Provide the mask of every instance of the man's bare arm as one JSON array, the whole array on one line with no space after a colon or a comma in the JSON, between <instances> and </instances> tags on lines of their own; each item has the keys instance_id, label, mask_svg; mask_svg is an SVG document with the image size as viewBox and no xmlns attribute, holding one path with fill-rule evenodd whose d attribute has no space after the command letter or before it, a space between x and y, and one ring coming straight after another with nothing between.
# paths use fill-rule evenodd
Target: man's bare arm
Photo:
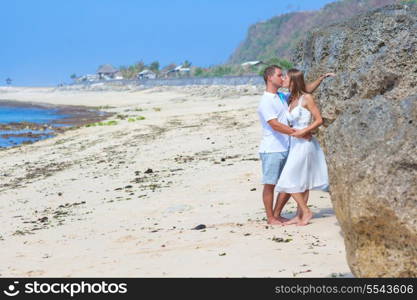
<instances>
[{"instance_id":1,"label":"man's bare arm","mask_svg":"<svg viewBox=\"0 0 417 300\"><path fill-rule=\"evenodd\" d=\"M333 73L328 73L324 74L319 77L314 81L310 83L306 84L306 92L308 93L312 93L316 90L323 80L324 79L331 76L335 76L335 74Z\"/></svg>"},{"instance_id":2,"label":"man's bare arm","mask_svg":"<svg viewBox=\"0 0 417 300\"><path fill-rule=\"evenodd\" d=\"M277 119L272 119L268 121L268 123L271 127L272 129L281 133L289 135L295 132L295 130L288 126L284 124L277 121Z\"/></svg>"}]
</instances>

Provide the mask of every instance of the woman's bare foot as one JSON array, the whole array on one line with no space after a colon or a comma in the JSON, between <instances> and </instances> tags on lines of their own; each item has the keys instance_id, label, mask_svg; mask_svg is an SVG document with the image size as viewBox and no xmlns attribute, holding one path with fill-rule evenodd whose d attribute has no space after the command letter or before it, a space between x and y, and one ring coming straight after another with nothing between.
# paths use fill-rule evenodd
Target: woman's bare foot
<instances>
[{"instance_id":1,"label":"woman's bare foot","mask_svg":"<svg viewBox=\"0 0 417 300\"><path fill-rule=\"evenodd\" d=\"M290 225L299 223L301 220L302 219L298 216L295 216L295 217L283 223L283 225Z\"/></svg>"},{"instance_id":2,"label":"woman's bare foot","mask_svg":"<svg viewBox=\"0 0 417 300\"><path fill-rule=\"evenodd\" d=\"M271 217L267 219L267 223L270 225L283 225L283 223L277 219L273 217Z\"/></svg>"},{"instance_id":3,"label":"woman's bare foot","mask_svg":"<svg viewBox=\"0 0 417 300\"><path fill-rule=\"evenodd\" d=\"M283 217L280 216L276 217L274 216L276 219L283 223L289 221L290 219Z\"/></svg>"},{"instance_id":4,"label":"woman's bare foot","mask_svg":"<svg viewBox=\"0 0 417 300\"><path fill-rule=\"evenodd\" d=\"M310 211L309 211L305 213L304 212L303 216L297 224L297 226L303 226L307 225L312 218L313 217L313 213Z\"/></svg>"}]
</instances>

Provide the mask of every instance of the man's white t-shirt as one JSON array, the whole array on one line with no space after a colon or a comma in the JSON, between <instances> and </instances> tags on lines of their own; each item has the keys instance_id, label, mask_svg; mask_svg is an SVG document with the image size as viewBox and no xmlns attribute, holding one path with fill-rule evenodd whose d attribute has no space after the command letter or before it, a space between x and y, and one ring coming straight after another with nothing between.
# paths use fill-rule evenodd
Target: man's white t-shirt
<instances>
[{"instance_id":1,"label":"man's white t-shirt","mask_svg":"<svg viewBox=\"0 0 417 300\"><path fill-rule=\"evenodd\" d=\"M263 95L257 110L263 130L262 140L259 149L259 153L285 152L289 150L289 136L274 130L268 123L268 121L274 119L283 124L288 125L288 122L286 112L288 109L287 99L289 94L285 93L281 93L282 99L276 94L265 91Z\"/></svg>"}]
</instances>

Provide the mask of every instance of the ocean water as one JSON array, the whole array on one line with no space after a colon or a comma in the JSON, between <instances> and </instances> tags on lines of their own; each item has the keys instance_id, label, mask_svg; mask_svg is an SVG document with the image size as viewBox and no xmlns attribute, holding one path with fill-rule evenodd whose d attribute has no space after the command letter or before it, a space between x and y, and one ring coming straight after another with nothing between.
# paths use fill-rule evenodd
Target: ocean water
<instances>
[{"instance_id":1,"label":"ocean water","mask_svg":"<svg viewBox=\"0 0 417 300\"><path fill-rule=\"evenodd\" d=\"M27 107L23 107L1 106L0 104L0 124L5 124L15 122L31 122L40 124L45 123L62 118L62 115L58 115L58 109L39 108Z\"/></svg>"},{"instance_id":2,"label":"ocean water","mask_svg":"<svg viewBox=\"0 0 417 300\"><path fill-rule=\"evenodd\" d=\"M62 126L64 125L55 124L55 122L67 116L62 114L60 114L58 109L52 108L44 108L32 107L16 106L16 107L4 105L0 105L0 124L7 124L11 123L28 122L39 124L47 124L56 127ZM28 129L20 130L0 130L0 148L15 146L25 142L33 142L39 140L48 138L53 136L53 130L48 129L44 130L32 130ZM43 134L38 137L18 136L4 137L5 134L17 134L30 133L35 134Z\"/></svg>"}]
</instances>

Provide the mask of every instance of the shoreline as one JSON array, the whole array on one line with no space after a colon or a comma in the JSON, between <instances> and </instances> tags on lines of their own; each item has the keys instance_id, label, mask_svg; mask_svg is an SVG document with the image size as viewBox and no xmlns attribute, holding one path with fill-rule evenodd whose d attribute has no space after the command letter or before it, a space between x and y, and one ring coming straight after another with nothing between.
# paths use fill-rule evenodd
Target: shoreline
<instances>
[{"instance_id":1,"label":"shoreline","mask_svg":"<svg viewBox=\"0 0 417 300\"><path fill-rule=\"evenodd\" d=\"M103 111L99 111L100 107L93 107L80 105L62 104L55 104L46 102L34 101L16 100L4 99L0 98L0 106L17 107L30 107L42 109L57 109L57 115L70 115L69 120L73 116L81 115L85 114L87 116L92 116L95 114L101 114L105 115L107 113Z\"/></svg>"},{"instance_id":2,"label":"shoreline","mask_svg":"<svg viewBox=\"0 0 417 300\"><path fill-rule=\"evenodd\" d=\"M230 88L218 90L214 87L207 88L157 89L138 92L89 92L88 97L82 92L70 93L46 92L20 93L21 101L32 98L38 101L45 98L50 103L79 103L90 99L89 106L112 106L103 110L120 116L116 125L82 127L64 132L53 138L0 152L0 204L2 228L0 232L0 276L5 277L314 277L352 277L346 261L344 244L328 193L312 191L310 204L315 216L308 226L273 227L267 225L261 197L260 164L257 152L260 134L256 111L260 96ZM292 201L285 209L285 215L290 217L296 210ZM202 230L192 230L201 223L207 226Z\"/></svg>"},{"instance_id":3,"label":"shoreline","mask_svg":"<svg viewBox=\"0 0 417 300\"><path fill-rule=\"evenodd\" d=\"M0 149L15 147L24 144L28 144L37 142L43 139L50 138L60 133L93 123L102 121L112 116L114 114L85 106L57 105L49 103L8 100L0 100L0 107L23 108L33 108L49 110L57 110L54 114L61 117L43 122L20 121L16 122L0 123L0 137L7 139L11 137L20 138L27 138L28 140L9 146L0 147ZM7 133L2 133L2 131Z\"/></svg>"}]
</instances>

